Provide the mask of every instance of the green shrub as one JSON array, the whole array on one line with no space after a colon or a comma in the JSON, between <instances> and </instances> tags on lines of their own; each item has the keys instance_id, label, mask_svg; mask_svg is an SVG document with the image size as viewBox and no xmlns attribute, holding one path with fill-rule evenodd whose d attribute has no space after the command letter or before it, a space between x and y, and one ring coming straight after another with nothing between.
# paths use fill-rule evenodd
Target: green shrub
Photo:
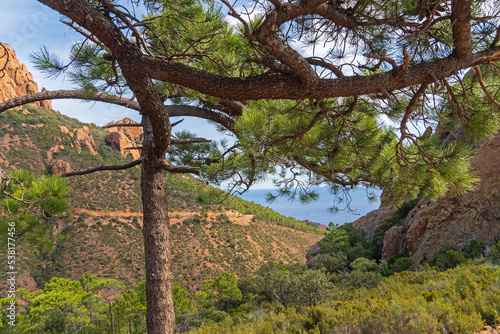
<instances>
[{"instance_id":1,"label":"green shrub","mask_svg":"<svg viewBox=\"0 0 500 334\"><path fill-rule=\"evenodd\" d=\"M493 263L500 264L500 241L499 241L491 247L491 259Z\"/></svg>"}]
</instances>

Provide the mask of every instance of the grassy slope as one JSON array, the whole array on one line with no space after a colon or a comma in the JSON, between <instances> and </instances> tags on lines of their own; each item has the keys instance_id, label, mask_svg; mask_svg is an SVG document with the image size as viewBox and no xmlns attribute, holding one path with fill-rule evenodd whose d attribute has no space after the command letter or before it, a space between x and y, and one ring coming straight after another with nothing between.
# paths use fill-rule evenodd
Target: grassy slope
<instances>
[{"instance_id":1,"label":"grassy slope","mask_svg":"<svg viewBox=\"0 0 500 334\"><path fill-rule=\"evenodd\" d=\"M306 248L323 237L318 230L296 220L282 216L267 208L232 196L221 202L223 192L208 186L203 186L191 176L171 175L169 179L170 203L175 280L182 285L192 289L199 287L202 282L224 271L240 274L255 270L264 261L303 261ZM73 213L63 219L62 241L55 244L53 251L41 257L25 245L20 251L24 258L20 266L29 271L40 286L54 275L77 279L86 271L100 276L117 278L128 284L133 284L144 278L141 222L140 181L140 168L133 168L125 171L103 172L70 179L71 196L70 201ZM53 160L60 158L68 162L74 171L101 165L124 164L127 160L105 143L106 130L92 125L88 125L46 109L26 106L29 113L18 111L8 111L0 115L0 167L7 171L19 168L25 168L39 175L50 171ZM61 131L57 125L66 126L71 132L85 125L89 127L99 155L94 157L84 149L79 153L74 144L75 138ZM46 152L56 145L61 145L65 148L56 152L50 161ZM27 277L24 286L32 287L33 283Z\"/></svg>"}]
</instances>

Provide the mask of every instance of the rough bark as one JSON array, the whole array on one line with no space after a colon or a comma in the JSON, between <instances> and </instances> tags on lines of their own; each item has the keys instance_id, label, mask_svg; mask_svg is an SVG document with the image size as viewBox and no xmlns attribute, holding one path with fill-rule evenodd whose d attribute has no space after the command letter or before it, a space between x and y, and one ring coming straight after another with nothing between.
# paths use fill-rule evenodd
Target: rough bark
<instances>
[{"instance_id":1,"label":"rough bark","mask_svg":"<svg viewBox=\"0 0 500 334\"><path fill-rule=\"evenodd\" d=\"M148 333L153 334L173 333L175 326L175 317L173 299L173 281L171 265L169 220L165 170L153 161L146 160L142 165L141 189L142 193L144 228L143 229L146 266L146 288L147 310L147 323Z\"/></svg>"},{"instance_id":2,"label":"rough bark","mask_svg":"<svg viewBox=\"0 0 500 334\"><path fill-rule=\"evenodd\" d=\"M170 236L170 224L168 214L168 197L165 168L159 162L158 156L152 155L153 133L152 125L147 116L143 116L144 136L144 142L146 158L142 164L141 185L141 195L143 206L143 228L146 269L147 328L149 334L167 334L174 333L175 325L175 316L173 300L173 279L171 265Z\"/></svg>"},{"instance_id":3,"label":"rough bark","mask_svg":"<svg viewBox=\"0 0 500 334\"><path fill-rule=\"evenodd\" d=\"M143 76L125 59L119 62L129 87L134 93L141 108L143 116L142 120L144 137L142 153L144 157L141 176L141 195L143 206L143 227L146 267L146 289L147 311L146 317L148 333L153 334L170 334L175 332L175 316L173 300L173 278L171 264L170 239L170 226L168 214L168 196L166 175L164 163L166 152L170 148L171 128L168 113L164 110L163 102L151 80Z\"/></svg>"}]
</instances>

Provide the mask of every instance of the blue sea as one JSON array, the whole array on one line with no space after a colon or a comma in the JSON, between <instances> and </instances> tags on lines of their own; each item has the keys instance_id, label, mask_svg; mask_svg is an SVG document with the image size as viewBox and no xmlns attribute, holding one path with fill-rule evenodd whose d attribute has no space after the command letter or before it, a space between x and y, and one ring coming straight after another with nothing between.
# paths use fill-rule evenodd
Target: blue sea
<instances>
[{"instance_id":1,"label":"blue sea","mask_svg":"<svg viewBox=\"0 0 500 334\"><path fill-rule=\"evenodd\" d=\"M327 209L333 206L334 196L325 188L319 188L315 190L320 195L318 200L308 204L302 204L297 201L291 202L283 198L279 198L272 203L266 202L266 194L270 192L273 193L273 189L260 189L250 190L241 196L244 200L251 201L266 206L283 215L293 217L299 220L306 220L327 225L331 222L341 225L355 220L369 212L378 208L380 204L380 198L381 190L376 190L373 192L377 195L375 201L369 200L365 189L358 188L350 191L351 200L350 207L354 212L347 210L341 210L333 214ZM341 203L339 209L343 208Z\"/></svg>"}]
</instances>

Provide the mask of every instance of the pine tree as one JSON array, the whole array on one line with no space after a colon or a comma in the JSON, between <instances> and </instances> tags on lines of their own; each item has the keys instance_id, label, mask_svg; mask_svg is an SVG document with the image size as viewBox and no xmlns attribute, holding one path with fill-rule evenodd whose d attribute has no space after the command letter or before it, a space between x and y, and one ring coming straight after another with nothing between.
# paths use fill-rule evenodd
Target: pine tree
<instances>
[{"instance_id":1,"label":"pine tree","mask_svg":"<svg viewBox=\"0 0 500 334\"><path fill-rule=\"evenodd\" d=\"M73 46L70 67L43 49L34 55L35 61L52 75L67 71L81 90L37 93L0 104L0 111L31 101L59 98L77 98L119 104L141 111L145 137L141 158L117 169L141 164L146 264L147 327L150 333L173 333L174 322L165 171L201 173L201 164L212 181L231 177L244 189L270 172L280 175L281 194L307 201L314 198L314 194L296 190L327 183L336 194L356 185L380 185L396 194L439 196L450 190L461 192L471 189L476 179L468 168L469 149L462 143L489 137L498 130L498 94L493 88L498 72L496 62L500 59L498 1L435 1L431 4L423 1L334 1L320 0L286 1L276 0L249 2L246 12L226 1L132 1L143 6L147 13L143 18L133 17L133 12L108 0L86 1L38 0L70 19L67 24L84 34L86 40ZM196 142L202 139L181 140L172 137L170 120L171 116L192 116L212 120L237 136L237 144L226 149L208 148L203 159L173 157L171 162L190 161L194 166L176 166L166 161L165 156L172 145ZM226 12L240 24L236 30L223 17ZM382 124L381 118L392 119L393 129ZM413 130L411 124L424 124L425 131ZM178 105L163 105L169 99ZM133 99L125 98L128 91Z\"/></svg>"}]
</instances>

